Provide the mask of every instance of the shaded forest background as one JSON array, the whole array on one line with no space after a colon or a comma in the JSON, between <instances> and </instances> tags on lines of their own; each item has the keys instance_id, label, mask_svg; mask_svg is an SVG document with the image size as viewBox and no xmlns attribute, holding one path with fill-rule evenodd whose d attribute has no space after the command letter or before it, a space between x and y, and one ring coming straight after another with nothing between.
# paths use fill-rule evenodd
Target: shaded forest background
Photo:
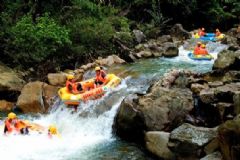
<instances>
[{"instance_id":1,"label":"shaded forest background","mask_svg":"<svg viewBox=\"0 0 240 160\"><path fill-rule=\"evenodd\" d=\"M168 29L175 23L181 23L186 28L190 30L201 27L205 27L209 32L214 31L215 27L225 31L239 23L240 11L240 2L237 0L210 0L206 1L200 0L5 0L0 3L0 51L1 61L9 66L24 69L31 67L38 69L41 68L46 68L50 71L55 71L66 68L73 68L82 63L90 61L100 56L104 56L112 54L122 54L122 45L131 48L136 44L131 30L138 29L144 32L149 38L153 38L162 34L167 34Z\"/></svg>"}]
</instances>

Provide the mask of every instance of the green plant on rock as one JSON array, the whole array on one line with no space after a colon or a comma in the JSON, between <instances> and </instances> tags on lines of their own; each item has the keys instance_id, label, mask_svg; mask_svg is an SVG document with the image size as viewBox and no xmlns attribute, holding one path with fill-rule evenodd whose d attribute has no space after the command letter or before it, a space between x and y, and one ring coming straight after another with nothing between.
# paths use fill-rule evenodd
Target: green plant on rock
<instances>
[{"instance_id":1,"label":"green plant on rock","mask_svg":"<svg viewBox=\"0 0 240 160\"><path fill-rule=\"evenodd\" d=\"M25 16L16 23L16 25L10 28L9 32L12 39L11 46L9 54L15 61L21 63L23 62L33 64L36 62L40 62L45 60L49 56L53 54L57 54L57 50L67 44L70 44L71 42L69 38L69 32L66 28L59 25L51 18L46 13L44 16L36 19L36 23L33 23L30 15Z\"/></svg>"}]
</instances>

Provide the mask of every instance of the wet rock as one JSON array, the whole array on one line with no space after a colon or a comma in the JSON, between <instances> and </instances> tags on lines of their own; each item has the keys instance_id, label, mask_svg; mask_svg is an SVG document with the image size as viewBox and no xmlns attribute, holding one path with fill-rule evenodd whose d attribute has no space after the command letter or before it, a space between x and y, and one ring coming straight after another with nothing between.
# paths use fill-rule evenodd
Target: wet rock
<instances>
[{"instance_id":1,"label":"wet rock","mask_svg":"<svg viewBox=\"0 0 240 160\"><path fill-rule=\"evenodd\" d=\"M168 146L172 151L176 153L180 156L185 156L187 157L196 154L196 156L200 156L201 150L203 150L204 146L205 146L217 136L217 131L216 129L200 127L196 127L192 125L185 123L171 132L169 141Z\"/></svg>"},{"instance_id":2,"label":"wet rock","mask_svg":"<svg viewBox=\"0 0 240 160\"><path fill-rule=\"evenodd\" d=\"M6 101L7 100L0 100L0 111L7 112L12 110L14 106L14 103Z\"/></svg>"},{"instance_id":3,"label":"wet rock","mask_svg":"<svg viewBox=\"0 0 240 160\"><path fill-rule=\"evenodd\" d=\"M167 144L169 139L170 133L165 132L151 131L152 132L147 132L145 135L146 148L152 153L160 158L162 158L166 160L169 160L174 159L174 155L168 148Z\"/></svg>"},{"instance_id":4,"label":"wet rock","mask_svg":"<svg viewBox=\"0 0 240 160\"><path fill-rule=\"evenodd\" d=\"M145 95L139 99L139 108L143 114L145 123L148 130L152 131L161 130L170 130L174 128L180 124L184 121L185 117L193 108L193 104L192 95L189 89L183 89L175 88L170 90L170 89L159 87L158 87L156 83L151 89L150 93L149 93Z\"/></svg>"},{"instance_id":5,"label":"wet rock","mask_svg":"<svg viewBox=\"0 0 240 160\"><path fill-rule=\"evenodd\" d=\"M169 42L167 42L163 44L163 50L164 48L163 56L168 57L173 57L178 56L179 51L177 46L173 43Z\"/></svg>"},{"instance_id":6,"label":"wet rock","mask_svg":"<svg viewBox=\"0 0 240 160\"><path fill-rule=\"evenodd\" d=\"M47 111L49 106L48 104L47 106L46 100L49 100L53 95L57 95L57 88L42 82L37 81L35 82L31 82L25 85L22 91L21 90L21 94L18 99L17 104L18 108L19 108L25 113L43 113Z\"/></svg>"},{"instance_id":7,"label":"wet rock","mask_svg":"<svg viewBox=\"0 0 240 160\"><path fill-rule=\"evenodd\" d=\"M172 37L176 37L177 39L182 40L190 39L191 37L191 33L185 30L181 24L176 24L171 28L170 32Z\"/></svg>"},{"instance_id":8,"label":"wet rock","mask_svg":"<svg viewBox=\"0 0 240 160\"><path fill-rule=\"evenodd\" d=\"M47 77L48 77L48 80L49 84L56 86L64 86L66 82L66 74L64 73L49 73Z\"/></svg>"},{"instance_id":9,"label":"wet rock","mask_svg":"<svg viewBox=\"0 0 240 160\"><path fill-rule=\"evenodd\" d=\"M222 156L220 152L216 151L218 152L215 152L211 154L207 155L199 160L222 160Z\"/></svg>"},{"instance_id":10,"label":"wet rock","mask_svg":"<svg viewBox=\"0 0 240 160\"><path fill-rule=\"evenodd\" d=\"M137 95L130 95L126 97L121 104L118 112L115 118L114 126L113 127L117 135L124 139L131 141L135 141L139 143L139 142L143 141L144 137L145 124L144 123L143 119L142 114L138 109L135 101L138 99Z\"/></svg>"},{"instance_id":11,"label":"wet rock","mask_svg":"<svg viewBox=\"0 0 240 160\"><path fill-rule=\"evenodd\" d=\"M45 108L47 109L54 104L55 100L55 98L57 95L57 93L59 89L58 87L50 85L44 85L43 88L43 99Z\"/></svg>"},{"instance_id":12,"label":"wet rock","mask_svg":"<svg viewBox=\"0 0 240 160\"><path fill-rule=\"evenodd\" d=\"M25 81L21 79L21 78L15 71L1 63L0 64L0 74L1 72L0 81L0 91L21 91L22 88L25 83Z\"/></svg>"},{"instance_id":13,"label":"wet rock","mask_svg":"<svg viewBox=\"0 0 240 160\"><path fill-rule=\"evenodd\" d=\"M235 160L240 159L240 120L230 120L219 126L218 131L218 137L221 150L223 157L226 160Z\"/></svg>"},{"instance_id":14,"label":"wet rock","mask_svg":"<svg viewBox=\"0 0 240 160\"><path fill-rule=\"evenodd\" d=\"M145 41L146 37L142 31L138 30L133 30L134 35L137 42L140 43L144 41Z\"/></svg>"},{"instance_id":15,"label":"wet rock","mask_svg":"<svg viewBox=\"0 0 240 160\"><path fill-rule=\"evenodd\" d=\"M223 51L218 54L218 58L215 61L213 67L213 69L223 69L227 70L225 69L235 70L239 70L240 66L240 50L235 52L227 50L225 50Z\"/></svg>"}]
</instances>

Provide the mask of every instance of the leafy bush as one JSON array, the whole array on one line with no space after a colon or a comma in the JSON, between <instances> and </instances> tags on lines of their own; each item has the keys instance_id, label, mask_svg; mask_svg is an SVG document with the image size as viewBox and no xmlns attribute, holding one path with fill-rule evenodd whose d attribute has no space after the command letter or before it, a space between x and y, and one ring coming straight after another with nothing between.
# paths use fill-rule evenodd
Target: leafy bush
<instances>
[{"instance_id":1,"label":"leafy bush","mask_svg":"<svg viewBox=\"0 0 240 160\"><path fill-rule=\"evenodd\" d=\"M25 16L20 20L18 21L16 25L10 28L9 32L12 37L11 46L10 56L16 61L20 63L20 62L33 63L42 61L52 54L56 53L57 50L67 44L70 44L71 42L69 38L69 32L66 28L59 25L51 18L46 13L44 16L36 19L36 23L33 23L30 15Z\"/></svg>"}]
</instances>

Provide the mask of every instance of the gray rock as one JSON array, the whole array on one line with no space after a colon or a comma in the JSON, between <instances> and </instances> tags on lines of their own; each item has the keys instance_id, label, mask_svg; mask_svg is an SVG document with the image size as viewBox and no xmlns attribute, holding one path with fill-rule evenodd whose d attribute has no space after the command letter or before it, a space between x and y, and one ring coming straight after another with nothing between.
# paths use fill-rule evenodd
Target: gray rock
<instances>
[{"instance_id":1,"label":"gray rock","mask_svg":"<svg viewBox=\"0 0 240 160\"><path fill-rule=\"evenodd\" d=\"M135 36L137 42L140 43L146 40L146 37L142 31L138 30L133 30L133 32Z\"/></svg>"},{"instance_id":2,"label":"gray rock","mask_svg":"<svg viewBox=\"0 0 240 160\"><path fill-rule=\"evenodd\" d=\"M8 67L1 63L0 64L0 74L1 72L0 81L0 91L21 91L21 90L25 83L25 81L20 78L22 77L18 74L12 69Z\"/></svg>"},{"instance_id":3,"label":"gray rock","mask_svg":"<svg viewBox=\"0 0 240 160\"><path fill-rule=\"evenodd\" d=\"M171 28L170 32L172 37L175 37L180 40L185 40L191 38L191 33L185 30L181 24L176 24Z\"/></svg>"},{"instance_id":4,"label":"gray rock","mask_svg":"<svg viewBox=\"0 0 240 160\"><path fill-rule=\"evenodd\" d=\"M240 62L240 51L232 52L234 51L225 50L221 52L218 55L218 57L215 61L213 67L213 69L224 69L239 70Z\"/></svg>"},{"instance_id":5,"label":"gray rock","mask_svg":"<svg viewBox=\"0 0 240 160\"><path fill-rule=\"evenodd\" d=\"M197 151L198 151L203 149L204 147L205 146L217 136L217 131L216 129L200 127L196 127L192 125L185 123L171 132L170 137L169 143L168 145L170 149L180 155L191 155L195 153L196 155Z\"/></svg>"},{"instance_id":6,"label":"gray rock","mask_svg":"<svg viewBox=\"0 0 240 160\"><path fill-rule=\"evenodd\" d=\"M167 144L169 139L170 133L165 132L151 131L152 132L147 132L145 135L146 148L152 153L160 158L162 158L166 160L169 160L174 159L174 155L168 148Z\"/></svg>"},{"instance_id":7,"label":"gray rock","mask_svg":"<svg viewBox=\"0 0 240 160\"><path fill-rule=\"evenodd\" d=\"M66 74L64 73L49 73L47 77L48 77L48 81L51 85L58 86L64 86L66 82Z\"/></svg>"},{"instance_id":8,"label":"gray rock","mask_svg":"<svg viewBox=\"0 0 240 160\"><path fill-rule=\"evenodd\" d=\"M25 85L22 90L21 93L22 94L18 97L17 104L18 108L19 108L25 113L46 113L50 105L48 103L49 100L53 97L57 95L58 88L47 84L43 82L35 81L37 82L31 82Z\"/></svg>"},{"instance_id":9,"label":"gray rock","mask_svg":"<svg viewBox=\"0 0 240 160\"><path fill-rule=\"evenodd\" d=\"M143 58L148 58L152 57L152 52L151 51L143 50L145 51L141 51L137 53L136 54L137 57L140 58L145 57Z\"/></svg>"},{"instance_id":10,"label":"gray rock","mask_svg":"<svg viewBox=\"0 0 240 160\"><path fill-rule=\"evenodd\" d=\"M182 123L185 118L185 117L193 108L193 104L192 95L189 89L181 89L175 88L170 90L170 89L165 88L161 87L156 87L157 84L152 87L150 92L139 99L139 109L143 114L145 123L148 130L153 131L158 130L162 130L168 126L168 130L169 129L173 128Z\"/></svg>"},{"instance_id":11,"label":"gray rock","mask_svg":"<svg viewBox=\"0 0 240 160\"><path fill-rule=\"evenodd\" d=\"M144 123L143 118L141 113L137 107L136 101L138 97L136 96L138 95L129 95L123 100L121 104L118 112L115 118L113 127L117 135L124 139L132 141L136 141L140 142L143 141L144 137L145 124Z\"/></svg>"},{"instance_id":12,"label":"gray rock","mask_svg":"<svg viewBox=\"0 0 240 160\"><path fill-rule=\"evenodd\" d=\"M173 43L169 42L167 42L163 44L163 50L164 48L163 56L168 57L173 57L178 56L179 51L177 46Z\"/></svg>"}]
</instances>

